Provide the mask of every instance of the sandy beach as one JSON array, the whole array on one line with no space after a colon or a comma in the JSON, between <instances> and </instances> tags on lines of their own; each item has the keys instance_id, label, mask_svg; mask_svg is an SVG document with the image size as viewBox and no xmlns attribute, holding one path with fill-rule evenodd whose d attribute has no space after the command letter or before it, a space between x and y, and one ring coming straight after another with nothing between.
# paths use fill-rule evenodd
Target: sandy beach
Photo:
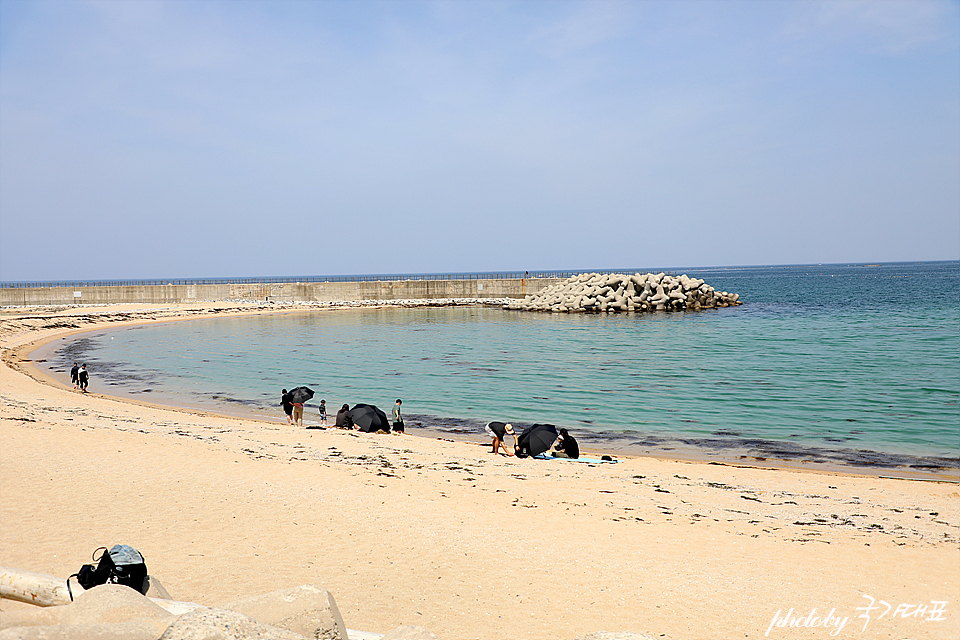
<instances>
[{"instance_id":1,"label":"sandy beach","mask_svg":"<svg viewBox=\"0 0 960 640\"><path fill-rule=\"evenodd\" d=\"M162 407L100 395L94 376L89 395L73 391L68 380L49 380L25 355L42 343L101 326L273 311L239 306L201 305L39 309L0 312L0 538L0 564L65 577L77 571L97 547L123 543L141 550L149 568L175 599L214 605L250 595L310 583L323 585L333 593L348 628L383 633L402 624L425 626L444 640L562 640L597 631L632 631L670 639L767 638L960 638L960 485L947 481L926 481L649 458L622 458L615 464L525 460L492 455L487 447L408 435L373 435L289 427L280 413L272 423ZM29 606L0 600L0 611ZM790 626L825 619L830 626Z\"/></svg>"}]
</instances>

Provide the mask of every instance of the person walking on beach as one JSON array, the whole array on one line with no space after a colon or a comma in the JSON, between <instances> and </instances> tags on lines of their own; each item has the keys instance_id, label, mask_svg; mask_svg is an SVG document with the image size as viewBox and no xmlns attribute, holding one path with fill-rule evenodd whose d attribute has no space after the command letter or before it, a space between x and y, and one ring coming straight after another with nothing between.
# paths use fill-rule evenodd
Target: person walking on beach
<instances>
[{"instance_id":1,"label":"person walking on beach","mask_svg":"<svg viewBox=\"0 0 960 640\"><path fill-rule=\"evenodd\" d=\"M290 401L290 397L286 389L282 389L281 405L283 409L287 419L288 424L293 425L292 411L293 413L293 405Z\"/></svg>"},{"instance_id":2,"label":"person walking on beach","mask_svg":"<svg viewBox=\"0 0 960 640\"><path fill-rule=\"evenodd\" d=\"M71 376L71 380L74 389L77 389L79 385L78 375L79 369L78 363L75 362L70 372Z\"/></svg>"},{"instance_id":3,"label":"person walking on beach","mask_svg":"<svg viewBox=\"0 0 960 640\"><path fill-rule=\"evenodd\" d=\"M354 424L349 412L349 407L347 404L343 404L342 408L338 412L336 417L335 426L341 429L354 429Z\"/></svg>"},{"instance_id":4,"label":"person walking on beach","mask_svg":"<svg viewBox=\"0 0 960 640\"><path fill-rule=\"evenodd\" d=\"M493 438L492 449L491 453L496 454L502 448L504 453L508 456L513 456L518 444L518 440L512 424L500 422L488 422L484 428L485 432ZM514 451L510 451L507 447L504 442L506 436L512 436L514 439Z\"/></svg>"},{"instance_id":5,"label":"person walking on beach","mask_svg":"<svg viewBox=\"0 0 960 640\"><path fill-rule=\"evenodd\" d=\"M326 427L328 426L327 419L327 414L326 410L325 399L321 399L319 407L320 422L320 426Z\"/></svg>"},{"instance_id":6,"label":"person walking on beach","mask_svg":"<svg viewBox=\"0 0 960 640\"><path fill-rule=\"evenodd\" d=\"M296 426L302 427L303 415L304 407L303 403L295 402L293 405L293 421Z\"/></svg>"},{"instance_id":7,"label":"person walking on beach","mask_svg":"<svg viewBox=\"0 0 960 640\"><path fill-rule=\"evenodd\" d=\"M404 433L404 425L401 414L401 408L402 400L398 398L393 408L393 415L394 419L393 424L393 431L396 433Z\"/></svg>"},{"instance_id":8,"label":"person walking on beach","mask_svg":"<svg viewBox=\"0 0 960 640\"><path fill-rule=\"evenodd\" d=\"M78 386L82 393L86 393L89 379L89 375L84 362L78 371Z\"/></svg>"}]
</instances>

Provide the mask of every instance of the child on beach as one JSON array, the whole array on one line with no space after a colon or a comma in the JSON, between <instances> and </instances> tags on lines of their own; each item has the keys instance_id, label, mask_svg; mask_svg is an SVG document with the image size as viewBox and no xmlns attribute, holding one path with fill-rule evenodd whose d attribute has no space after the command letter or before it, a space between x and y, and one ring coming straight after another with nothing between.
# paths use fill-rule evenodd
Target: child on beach
<instances>
[{"instance_id":1,"label":"child on beach","mask_svg":"<svg viewBox=\"0 0 960 640\"><path fill-rule=\"evenodd\" d=\"M401 408L402 400L398 398L393 408L393 415L394 419L393 426L393 431L396 433L404 433L404 425L401 414Z\"/></svg>"},{"instance_id":2,"label":"child on beach","mask_svg":"<svg viewBox=\"0 0 960 640\"><path fill-rule=\"evenodd\" d=\"M320 422L320 426L326 427L328 426L327 421L327 415L326 410L325 399L321 399L319 407Z\"/></svg>"}]
</instances>

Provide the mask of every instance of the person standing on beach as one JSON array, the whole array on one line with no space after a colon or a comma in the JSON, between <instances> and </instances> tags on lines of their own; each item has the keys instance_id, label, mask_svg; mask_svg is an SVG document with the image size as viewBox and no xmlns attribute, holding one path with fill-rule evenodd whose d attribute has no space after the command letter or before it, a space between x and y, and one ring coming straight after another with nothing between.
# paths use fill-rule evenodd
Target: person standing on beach
<instances>
[{"instance_id":1,"label":"person standing on beach","mask_svg":"<svg viewBox=\"0 0 960 640\"><path fill-rule=\"evenodd\" d=\"M78 371L78 386L82 393L86 393L89 379L89 375L84 362Z\"/></svg>"},{"instance_id":2,"label":"person standing on beach","mask_svg":"<svg viewBox=\"0 0 960 640\"><path fill-rule=\"evenodd\" d=\"M398 398L393 408L393 415L394 419L393 426L393 431L396 433L404 433L404 425L401 414L401 408L402 400Z\"/></svg>"},{"instance_id":3,"label":"person standing on beach","mask_svg":"<svg viewBox=\"0 0 960 640\"><path fill-rule=\"evenodd\" d=\"M320 422L320 426L326 427L328 426L327 419L327 414L326 410L325 399L321 399L319 407Z\"/></svg>"},{"instance_id":4,"label":"person standing on beach","mask_svg":"<svg viewBox=\"0 0 960 640\"><path fill-rule=\"evenodd\" d=\"M518 446L518 440L511 423L495 422L490 422L485 425L484 429L488 435L493 437L492 449L491 453L496 454L501 447L507 456L513 456L515 453L508 449L504 442L506 436L512 436L514 439L514 452Z\"/></svg>"},{"instance_id":5,"label":"person standing on beach","mask_svg":"<svg viewBox=\"0 0 960 640\"><path fill-rule=\"evenodd\" d=\"M79 385L79 381L78 376L79 368L78 363L75 362L70 372L71 376L71 380L74 389L77 389Z\"/></svg>"},{"instance_id":6,"label":"person standing on beach","mask_svg":"<svg viewBox=\"0 0 960 640\"><path fill-rule=\"evenodd\" d=\"M293 413L293 405L290 401L290 397L286 389L282 389L281 406L282 406L287 419L288 424L293 424L292 411Z\"/></svg>"},{"instance_id":7,"label":"person standing on beach","mask_svg":"<svg viewBox=\"0 0 960 640\"><path fill-rule=\"evenodd\" d=\"M302 427L303 413L304 408L303 403L295 402L293 405L293 421L296 426Z\"/></svg>"}]
</instances>

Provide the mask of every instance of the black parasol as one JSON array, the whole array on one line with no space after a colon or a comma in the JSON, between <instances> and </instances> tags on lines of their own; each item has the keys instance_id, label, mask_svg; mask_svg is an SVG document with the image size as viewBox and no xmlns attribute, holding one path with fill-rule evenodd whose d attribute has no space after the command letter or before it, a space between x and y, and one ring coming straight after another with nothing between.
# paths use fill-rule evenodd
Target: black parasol
<instances>
[{"instance_id":1,"label":"black parasol","mask_svg":"<svg viewBox=\"0 0 960 640\"><path fill-rule=\"evenodd\" d=\"M297 403L302 404L314 397L314 391L305 386L301 386L291 390L288 394L291 403Z\"/></svg>"},{"instance_id":2,"label":"black parasol","mask_svg":"<svg viewBox=\"0 0 960 640\"><path fill-rule=\"evenodd\" d=\"M390 427L385 413L374 405L360 404L356 404L350 411L350 416L354 423L361 431L368 432L375 432L379 430L389 431Z\"/></svg>"},{"instance_id":3,"label":"black parasol","mask_svg":"<svg viewBox=\"0 0 960 640\"><path fill-rule=\"evenodd\" d=\"M548 450L556 440L559 435L555 426L550 424L534 424L523 431L518 439L519 456L536 456Z\"/></svg>"}]
</instances>

